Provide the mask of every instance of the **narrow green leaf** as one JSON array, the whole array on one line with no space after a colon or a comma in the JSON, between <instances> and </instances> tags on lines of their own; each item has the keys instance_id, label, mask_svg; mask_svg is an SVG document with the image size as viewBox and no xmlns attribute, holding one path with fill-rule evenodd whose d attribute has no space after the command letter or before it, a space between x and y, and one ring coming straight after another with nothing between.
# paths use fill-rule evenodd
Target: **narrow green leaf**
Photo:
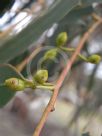
<instances>
[{"instance_id":1,"label":"narrow green leaf","mask_svg":"<svg viewBox=\"0 0 102 136\"><path fill-rule=\"evenodd\" d=\"M78 0L81 1L82 4L89 5L95 2L100 3L102 3L102 0Z\"/></svg>"},{"instance_id":2,"label":"narrow green leaf","mask_svg":"<svg viewBox=\"0 0 102 136\"><path fill-rule=\"evenodd\" d=\"M72 24L72 25L77 23L80 18L80 21L83 17L88 16L92 14L94 10L93 10L92 6L88 6L86 7L78 7L74 8L71 12L69 12L68 16L67 14L61 22L60 20L60 24Z\"/></svg>"},{"instance_id":3,"label":"narrow green leaf","mask_svg":"<svg viewBox=\"0 0 102 136\"><path fill-rule=\"evenodd\" d=\"M78 0L58 0L56 1L55 1L51 8L43 15L36 20L36 21L34 20L20 33L16 36L4 42L5 43L0 42L0 63L2 63L6 62L10 60L21 53L25 51L28 47L30 45L38 39L40 35L54 23L60 21L68 12L72 10L72 8L78 5Z\"/></svg>"}]
</instances>

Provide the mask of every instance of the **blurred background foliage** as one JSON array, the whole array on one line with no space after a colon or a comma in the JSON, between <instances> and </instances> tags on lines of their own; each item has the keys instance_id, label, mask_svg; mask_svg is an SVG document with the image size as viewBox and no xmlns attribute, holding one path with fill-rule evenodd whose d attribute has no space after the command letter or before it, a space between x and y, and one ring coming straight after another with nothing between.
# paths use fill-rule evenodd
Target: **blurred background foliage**
<instances>
[{"instance_id":1,"label":"blurred background foliage","mask_svg":"<svg viewBox=\"0 0 102 136\"><path fill-rule=\"evenodd\" d=\"M82 36L91 26L96 20L93 18L93 14L102 17L102 0L38 0L1 0L0 5L0 83L2 84L5 79L12 76L21 77L20 72L26 77L30 79L32 74L39 68L40 61L44 53L47 49L46 46L49 46L51 49L55 44L56 36L63 31L67 31L69 39L67 45L69 47L77 47L78 43ZM102 132L102 66L102 62L97 65L86 63L78 59L73 66L69 74L65 80L60 92L55 108L56 108L55 112L51 113L43 130L40 136L65 136L69 135L74 136L78 136L85 132L89 132L94 136L98 135L100 136ZM0 135L5 136L17 136L32 136L34 130L41 116L43 111L47 104L50 98L51 94L49 91L39 90L34 91L30 90L25 90L24 92L14 93L9 93L8 89L4 87L0 87L0 108L7 102L11 99L11 100L7 105L0 109ZM93 33L85 44L81 54L88 56L94 53L100 54L102 57L102 23ZM64 64L63 56L59 55L57 59L58 61L57 63L53 62L46 62L45 66L49 71L49 81L54 82L57 80L60 73L65 65ZM14 66L18 68L19 64L29 56L35 49L40 47L41 45L44 49L39 52L36 56L30 63L30 68L29 65L25 66L22 70L17 72L15 69L8 65L1 65L5 63L9 63ZM71 54L65 55L66 59L69 59L70 55Z\"/></svg>"}]
</instances>

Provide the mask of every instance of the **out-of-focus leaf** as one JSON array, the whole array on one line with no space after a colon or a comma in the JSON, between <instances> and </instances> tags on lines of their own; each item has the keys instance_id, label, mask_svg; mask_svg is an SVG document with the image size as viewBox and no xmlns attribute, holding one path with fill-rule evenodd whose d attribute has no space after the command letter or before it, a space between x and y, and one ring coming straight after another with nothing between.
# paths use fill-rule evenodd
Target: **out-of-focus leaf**
<instances>
[{"instance_id":1,"label":"out-of-focus leaf","mask_svg":"<svg viewBox=\"0 0 102 136\"><path fill-rule=\"evenodd\" d=\"M85 132L87 133L83 133L82 136L90 136L89 132Z\"/></svg>"},{"instance_id":2,"label":"out-of-focus leaf","mask_svg":"<svg viewBox=\"0 0 102 136\"><path fill-rule=\"evenodd\" d=\"M84 17L84 20L86 16L87 17L93 13L93 9L92 6L88 6L86 7L76 7L63 18L64 19L59 22L59 25L56 30L54 34L49 40L48 42L50 42L47 44L55 45L55 41L58 34L63 31L64 33L64 31L68 33L69 41L74 37L79 34L81 34L86 31L89 24L87 22L87 26L83 19Z\"/></svg>"},{"instance_id":3,"label":"out-of-focus leaf","mask_svg":"<svg viewBox=\"0 0 102 136\"><path fill-rule=\"evenodd\" d=\"M29 51L27 49L25 52L20 55L16 57L8 63L12 64L10 65L16 66L22 62L28 55L29 57ZM25 78L27 75L27 73L26 66L21 72Z\"/></svg>"},{"instance_id":4,"label":"out-of-focus leaf","mask_svg":"<svg viewBox=\"0 0 102 136\"><path fill-rule=\"evenodd\" d=\"M97 65L95 65L91 75L89 78L89 81L87 85L87 92L90 92L94 86L95 84L95 76L99 66L99 64Z\"/></svg>"},{"instance_id":5,"label":"out-of-focus leaf","mask_svg":"<svg viewBox=\"0 0 102 136\"><path fill-rule=\"evenodd\" d=\"M68 23L66 24L70 24L75 23L73 24L77 23L78 20L80 19L80 20L86 16L88 16L92 14L94 10L93 10L92 6L89 6L85 7L80 7L76 8L78 7L74 8L75 9L70 12L69 13L69 14L65 16L63 20L62 19L61 24L65 23L64 24Z\"/></svg>"},{"instance_id":6,"label":"out-of-focus leaf","mask_svg":"<svg viewBox=\"0 0 102 136\"><path fill-rule=\"evenodd\" d=\"M54 23L57 22L63 18L70 10L77 5L78 5L78 0L58 0L56 1L55 1L51 8L49 8L48 12L47 12L43 15L39 17L40 18L35 21L34 19L21 33L20 32L17 36L13 37L10 39L2 43L2 41L1 40L0 49L0 63L6 62L8 61L19 54L23 52L24 52L25 49L29 47L28 46L38 39L40 35Z\"/></svg>"},{"instance_id":7,"label":"out-of-focus leaf","mask_svg":"<svg viewBox=\"0 0 102 136\"><path fill-rule=\"evenodd\" d=\"M15 77L24 79L24 78L21 74L17 72L15 68L10 65L6 64L2 65L0 65L0 84L3 84L6 79L11 77ZM11 91L11 90L4 86L0 86L0 108L1 108L8 103L15 94L15 91Z\"/></svg>"},{"instance_id":8,"label":"out-of-focus leaf","mask_svg":"<svg viewBox=\"0 0 102 136\"><path fill-rule=\"evenodd\" d=\"M10 61L10 64L14 66L18 65L20 63L29 55L29 51L27 49L25 52L18 56L14 58L12 58L14 59Z\"/></svg>"},{"instance_id":9,"label":"out-of-focus leaf","mask_svg":"<svg viewBox=\"0 0 102 136\"><path fill-rule=\"evenodd\" d=\"M102 3L102 0L79 0L80 2L81 3L87 5L87 4L91 4L95 2L100 3Z\"/></svg>"}]
</instances>

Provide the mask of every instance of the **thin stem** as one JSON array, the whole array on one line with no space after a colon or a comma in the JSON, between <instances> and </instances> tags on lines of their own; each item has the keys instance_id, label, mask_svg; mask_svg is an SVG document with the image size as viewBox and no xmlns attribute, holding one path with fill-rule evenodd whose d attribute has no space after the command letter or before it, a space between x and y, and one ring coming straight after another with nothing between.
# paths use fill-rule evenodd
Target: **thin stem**
<instances>
[{"instance_id":1,"label":"thin stem","mask_svg":"<svg viewBox=\"0 0 102 136\"><path fill-rule=\"evenodd\" d=\"M84 45L86 41L89 37L90 35L96 28L98 26L101 24L101 21L97 21L96 23L92 25L92 26L83 36L79 42L78 46L77 46L76 50L70 59L70 61L68 60L66 67L65 67L60 76L54 89L53 93L49 102L46 108L45 109L43 114L37 126L33 135L34 136L39 136L44 125L47 119L49 114L53 108L55 103L60 89L66 76L67 76L68 72L70 72L71 68L77 57Z\"/></svg>"},{"instance_id":2,"label":"thin stem","mask_svg":"<svg viewBox=\"0 0 102 136\"><path fill-rule=\"evenodd\" d=\"M75 52L76 49L74 48L72 48L60 47L61 49L68 52L68 53L71 52ZM79 58L87 62L88 62L87 56L86 58L84 55L83 55L79 53L78 56Z\"/></svg>"},{"instance_id":3,"label":"thin stem","mask_svg":"<svg viewBox=\"0 0 102 136\"><path fill-rule=\"evenodd\" d=\"M51 83L45 82L47 83L43 83L44 86L53 86L53 84Z\"/></svg>"},{"instance_id":4,"label":"thin stem","mask_svg":"<svg viewBox=\"0 0 102 136\"><path fill-rule=\"evenodd\" d=\"M47 86L41 85L37 85L36 88L39 89L45 89L50 90L54 90L54 86Z\"/></svg>"},{"instance_id":5,"label":"thin stem","mask_svg":"<svg viewBox=\"0 0 102 136\"><path fill-rule=\"evenodd\" d=\"M71 48L61 47L59 48L61 49L68 52L73 52L77 49L74 48Z\"/></svg>"},{"instance_id":6,"label":"thin stem","mask_svg":"<svg viewBox=\"0 0 102 136\"><path fill-rule=\"evenodd\" d=\"M27 80L23 80L25 81L26 88L30 88L35 89L36 87L36 86L35 82L31 81L26 79Z\"/></svg>"},{"instance_id":7,"label":"thin stem","mask_svg":"<svg viewBox=\"0 0 102 136\"><path fill-rule=\"evenodd\" d=\"M83 60L87 62L88 62L88 58L81 54L78 54L78 57Z\"/></svg>"}]
</instances>

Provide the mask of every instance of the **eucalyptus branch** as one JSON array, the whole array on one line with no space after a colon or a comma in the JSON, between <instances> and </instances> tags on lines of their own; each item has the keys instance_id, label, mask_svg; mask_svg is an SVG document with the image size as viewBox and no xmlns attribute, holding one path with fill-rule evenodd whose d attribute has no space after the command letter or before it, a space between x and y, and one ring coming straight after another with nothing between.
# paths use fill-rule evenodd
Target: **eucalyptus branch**
<instances>
[{"instance_id":1,"label":"eucalyptus branch","mask_svg":"<svg viewBox=\"0 0 102 136\"><path fill-rule=\"evenodd\" d=\"M23 78L11 77L6 79L3 84L0 84L0 86L4 86L8 87L11 91L22 91L27 88L36 89L36 88L48 90L52 90L54 89L54 85L52 84L47 82L48 78L48 71L44 69L40 70L38 70L33 77L33 79L31 80L27 80L29 79Z\"/></svg>"},{"instance_id":2,"label":"eucalyptus branch","mask_svg":"<svg viewBox=\"0 0 102 136\"><path fill-rule=\"evenodd\" d=\"M38 84L37 82L30 80L26 79L24 80L17 78L9 78L8 80L7 78L3 84L0 84L0 87L5 86L9 88L10 90L15 91L22 91L26 88L37 89L41 89L48 90L52 91L54 89L54 85L49 83L44 83L44 85L42 84Z\"/></svg>"},{"instance_id":3,"label":"eucalyptus branch","mask_svg":"<svg viewBox=\"0 0 102 136\"><path fill-rule=\"evenodd\" d=\"M67 76L68 72L70 72L71 68L77 57L84 45L84 44L89 37L92 32L96 29L96 27L100 25L101 21L98 21L94 24L93 24L91 28L84 34L79 43L76 49L76 51L75 51L70 59L70 61L68 60L66 67L65 67L60 76L58 82L57 80L57 84L55 86L53 93L49 102L46 108L45 109L43 114L37 126L33 135L34 136L39 136L42 129L47 119L49 114L53 108L55 103L60 89L66 76Z\"/></svg>"}]
</instances>

